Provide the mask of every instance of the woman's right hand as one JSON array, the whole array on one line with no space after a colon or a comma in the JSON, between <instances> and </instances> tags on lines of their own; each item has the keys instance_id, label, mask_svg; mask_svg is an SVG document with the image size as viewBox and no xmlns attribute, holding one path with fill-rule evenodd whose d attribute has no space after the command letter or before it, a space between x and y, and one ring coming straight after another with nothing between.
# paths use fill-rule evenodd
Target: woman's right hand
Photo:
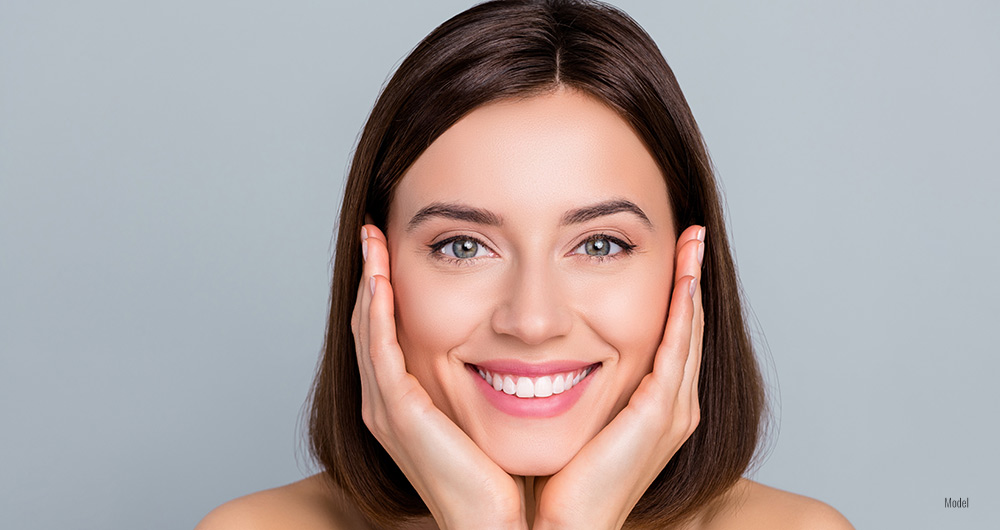
<instances>
[{"instance_id":1,"label":"woman's right hand","mask_svg":"<svg viewBox=\"0 0 1000 530\"><path fill-rule=\"evenodd\" d=\"M362 227L362 245L365 261L352 321L363 394L362 415L365 424L398 465L427 505L440 528L527 528L523 497L524 479L515 479L500 468L449 418L435 406L430 397L414 376L406 372L403 354L397 341L386 239L379 229L370 224Z\"/></svg>"}]
</instances>

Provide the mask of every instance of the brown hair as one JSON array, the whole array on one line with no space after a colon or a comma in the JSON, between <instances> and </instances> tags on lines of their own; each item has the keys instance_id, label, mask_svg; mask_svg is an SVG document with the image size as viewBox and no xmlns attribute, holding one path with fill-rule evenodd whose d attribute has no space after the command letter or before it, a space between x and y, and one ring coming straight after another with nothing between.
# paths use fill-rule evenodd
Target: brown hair
<instances>
[{"instance_id":1,"label":"brown hair","mask_svg":"<svg viewBox=\"0 0 1000 530\"><path fill-rule=\"evenodd\" d=\"M354 153L340 217L324 354L314 383L309 426L312 453L333 480L374 523L387 526L430 513L402 473L366 427L361 418L361 390L350 320L362 271L359 236L366 212L384 231L394 188L417 157L442 133L467 113L491 101L542 94L564 85L588 93L617 111L645 142L665 175L676 228L704 224L711 240L706 247L702 278L705 327L699 389L701 422L642 497L629 516L628 526L670 525L684 520L732 486L749 466L758 444L765 404L763 385L745 322L733 260L729 250L720 199L703 139L675 77L652 40L627 14L600 2L551 0L498 0L477 5L445 22L426 37L402 63L377 100Z\"/></svg>"}]
</instances>

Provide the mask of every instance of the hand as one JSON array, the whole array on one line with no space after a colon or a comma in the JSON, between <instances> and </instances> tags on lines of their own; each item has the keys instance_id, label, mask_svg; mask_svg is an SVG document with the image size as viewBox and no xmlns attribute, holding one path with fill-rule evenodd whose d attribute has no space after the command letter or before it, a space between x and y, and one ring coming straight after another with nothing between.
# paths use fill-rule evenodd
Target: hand
<instances>
[{"instance_id":1,"label":"hand","mask_svg":"<svg viewBox=\"0 0 1000 530\"><path fill-rule=\"evenodd\" d=\"M551 477L535 479L534 492L537 505L533 529L621 528L632 509L652 482L699 424L700 412L697 392L704 324L700 290L701 262L704 250L704 228L692 225L680 235L676 249L674 285L664 337L656 352L652 372L644 377L625 408L561 470Z\"/></svg>"},{"instance_id":2,"label":"hand","mask_svg":"<svg viewBox=\"0 0 1000 530\"><path fill-rule=\"evenodd\" d=\"M524 482L509 475L493 462L457 425L435 406L427 393L414 376L406 372L403 354L397 340L393 311L393 294L389 279L389 260L385 237L376 227L367 224L363 229L367 235L362 244L367 256L352 318L352 322L362 387L362 416L366 425L404 473L430 510L440 528L493 528L514 529L527 527L523 497Z\"/></svg>"}]
</instances>

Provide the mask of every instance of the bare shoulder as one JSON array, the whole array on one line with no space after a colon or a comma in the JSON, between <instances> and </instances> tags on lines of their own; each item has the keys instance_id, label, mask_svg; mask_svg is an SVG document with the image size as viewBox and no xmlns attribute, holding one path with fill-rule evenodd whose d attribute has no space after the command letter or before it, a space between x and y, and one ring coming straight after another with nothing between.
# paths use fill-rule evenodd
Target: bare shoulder
<instances>
[{"instance_id":1,"label":"bare shoulder","mask_svg":"<svg viewBox=\"0 0 1000 530\"><path fill-rule=\"evenodd\" d=\"M827 504L815 499L770 487L747 479L741 479L739 483L723 497L713 512L708 522L702 527L706 530L719 530L738 529L749 530L762 529L796 530L800 529L823 530L853 530L851 523L835 509Z\"/></svg>"},{"instance_id":2,"label":"bare shoulder","mask_svg":"<svg viewBox=\"0 0 1000 530\"><path fill-rule=\"evenodd\" d=\"M208 514L194 530L267 530L291 528L306 530L333 530L365 528L369 527L355 509L320 475L314 475L300 481L284 486L251 494L225 503Z\"/></svg>"}]
</instances>

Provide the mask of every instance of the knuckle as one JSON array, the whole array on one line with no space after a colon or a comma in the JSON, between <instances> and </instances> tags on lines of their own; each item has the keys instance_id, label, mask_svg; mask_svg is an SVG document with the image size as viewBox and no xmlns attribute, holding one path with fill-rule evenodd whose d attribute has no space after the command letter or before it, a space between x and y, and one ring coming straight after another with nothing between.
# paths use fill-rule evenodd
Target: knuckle
<instances>
[{"instance_id":1,"label":"knuckle","mask_svg":"<svg viewBox=\"0 0 1000 530\"><path fill-rule=\"evenodd\" d=\"M637 405L637 413L648 421L661 427L666 426L670 421L673 405L670 399L666 399L657 393L648 399L641 400Z\"/></svg>"},{"instance_id":2,"label":"knuckle","mask_svg":"<svg viewBox=\"0 0 1000 530\"><path fill-rule=\"evenodd\" d=\"M691 418L689 424L688 435L690 436L696 429L700 423L700 411L696 406L691 414Z\"/></svg>"},{"instance_id":3,"label":"knuckle","mask_svg":"<svg viewBox=\"0 0 1000 530\"><path fill-rule=\"evenodd\" d=\"M362 411L362 419L365 425L369 430L377 439L382 440L387 432L389 432L388 421L384 412L377 412L375 407L363 406Z\"/></svg>"},{"instance_id":4,"label":"knuckle","mask_svg":"<svg viewBox=\"0 0 1000 530\"><path fill-rule=\"evenodd\" d=\"M360 328L361 310L360 308L361 304L360 297L358 301L354 307L351 316L351 327L352 331L356 334Z\"/></svg>"},{"instance_id":5,"label":"knuckle","mask_svg":"<svg viewBox=\"0 0 1000 530\"><path fill-rule=\"evenodd\" d=\"M385 413L374 415L372 426L368 427L372 429L379 439L383 439L387 437L388 434L392 432L391 422Z\"/></svg>"},{"instance_id":6,"label":"knuckle","mask_svg":"<svg viewBox=\"0 0 1000 530\"><path fill-rule=\"evenodd\" d=\"M369 429L369 430L373 430L375 422L373 411L372 411L370 406L363 404L361 413L363 422Z\"/></svg>"}]
</instances>

